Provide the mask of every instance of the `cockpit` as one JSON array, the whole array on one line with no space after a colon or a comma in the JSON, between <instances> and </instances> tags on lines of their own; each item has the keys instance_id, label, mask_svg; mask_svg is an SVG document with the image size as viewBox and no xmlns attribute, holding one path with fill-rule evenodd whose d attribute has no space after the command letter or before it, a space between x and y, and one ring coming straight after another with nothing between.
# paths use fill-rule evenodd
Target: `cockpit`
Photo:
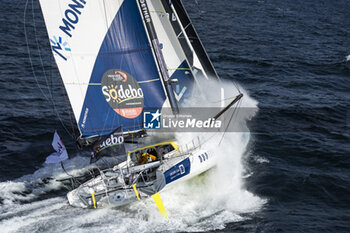
<instances>
[{"instance_id":1,"label":"cockpit","mask_svg":"<svg viewBox=\"0 0 350 233\"><path fill-rule=\"evenodd\" d=\"M161 161L164 159L173 157L179 154L178 149L178 145L177 145L173 142L164 142L166 143L161 143L148 146L139 148L135 150L131 151L128 152L128 158L129 164L131 163L134 165L139 165L155 161Z\"/></svg>"}]
</instances>

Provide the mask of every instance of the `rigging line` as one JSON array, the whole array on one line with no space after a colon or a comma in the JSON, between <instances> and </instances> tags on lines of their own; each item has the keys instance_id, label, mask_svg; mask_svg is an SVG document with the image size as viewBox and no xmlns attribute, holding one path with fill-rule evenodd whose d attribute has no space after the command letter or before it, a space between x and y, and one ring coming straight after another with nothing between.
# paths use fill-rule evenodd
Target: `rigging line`
<instances>
[{"instance_id":1,"label":"rigging line","mask_svg":"<svg viewBox=\"0 0 350 233\"><path fill-rule=\"evenodd\" d=\"M59 117L60 120L67 133L76 141L77 139L74 129L74 127L73 123L70 109L68 104L67 97L64 87L63 81L61 77L60 80L61 78L61 89L65 100L67 112L68 112L71 126L72 130L72 134L69 133L69 132L63 123L61 118ZM57 112L58 116L60 115Z\"/></svg>"},{"instance_id":2,"label":"rigging line","mask_svg":"<svg viewBox=\"0 0 350 233\"><path fill-rule=\"evenodd\" d=\"M238 96L234 96L232 97L225 98L217 101L211 101L208 103L219 103L224 100L231 100L235 98L236 97Z\"/></svg>"},{"instance_id":3,"label":"rigging line","mask_svg":"<svg viewBox=\"0 0 350 233\"><path fill-rule=\"evenodd\" d=\"M74 127L73 129L72 127L72 132L74 135L74 136L72 135L65 125L61 117L60 116L59 112L57 110L56 105L52 97L52 102L54 107L54 111L56 114L60 122L64 129L68 134L71 137L75 139ZM53 89L53 83L52 72L50 69L51 85L51 89ZM51 65L52 58L50 55L50 63ZM67 110L69 113L70 114L69 110ZM64 95L65 97L65 94Z\"/></svg>"},{"instance_id":4,"label":"rigging line","mask_svg":"<svg viewBox=\"0 0 350 233\"><path fill-rule=\"evenodd\" d=\"M49 100L47 96L46 96L44 92L40 86L34 70L34 67L31 55L28 39L26 25L26 13L28 5L29 0L26 0L24 11L24 16L23 14L24 20L24 30L25 38L27 49L28 55L30 62L31 67L33 75L38 86L42 94L48 102Z\"/></svg>"},{"instance_id":5,"label":"rigging line","mask_svg":"<svg viewBox=\"0 0 350 233\"><path fill-rule=\"evenodd\" d=\"M199 5L199 4L198 0L194 0L197 6L198 6L199 14L200 18L203 19L202 17L202 13L205 11L202 11Z\"/></svg>"},{"instance_id":6,"label":"rigging line","mask_svg":"<svg viewBox=\"0 0 350 233\"><path fill-rule=\"evenodd\" d=\"M218 145L220 146L223 139L230 124L232 119L233 119L234 114L235 116L236 109L237 108L235 108L232 113L228 123L225 129Z\"/></svg>"},{"instance_id":7,"label":"rigging line","mask_svg":"<svg viewBox=\"0 0 350 233\"><path fill-rule=\"evenodd\" d=\"M48 101L52 103L54 108L54 112L55 112L63 127L67 133L71 136L72 136L69 131L65 126L62 119L61 119L60 115L57 110L55 102L53 100L53 95L51 90L53 86L52 81L51 79L51 89L50 87L48 79L44 68L44 64L41 53L40 48L38 37L37 33L35 20L34 5L34 0L32 0L32 13L33 27L35 38L37 49L39 56L39 58L46 83L47 88L49 93L49 97L52 97ZM50 62L51 60L51 55L50 57Z\"/></svg>"},{"instance_id":8,"label":"rigging line","mask_svg":"<svg viewBox=\"0 0 350 233\"><path fill-rule=\"evenodd\" d=\"M49 82L47 78L40 50L39 40L38 39L35 21L34 6L34 1L32 0L32 13L33 23L34 27L33 28L38 51L40 60L44 75L48 90L51 97L51 102L50 100L43 92L39 85L39 83L35 74L34 67L32 63L31 54L29 51L29 57L31 61L32 69L34 76L39 88L45 97L47 101L52 103L54 107L54 110L63 127L67 133L71 136L72 136L69 131L64 124L58 112L54 101L53 100L53 96L50 88L49 87ZM24 36L26 36L26 37L28 49L29 50L28 40L27 35ZM29 1L30 0L27 0L26 4L26 8ZM51 87L53 86L51 81ZM26 34L26 30L25 29L25 34ZM51 58L50 56L50 60L51 62Z\"/></svg>"},{"instance_id":9,"label":"rigging line","mask_svg":"<svg viewBox=\"0 0 350 233\"><path fill-rule=\"evenodd\" d=\"M190 22L185 26L183 26L183 30L181 30L181 31L177 36L177 37L181 37L179 36L183 34L183 32L186 32L186 29L193 24L191 23L193 22ZM193 39L198 39L196 38L190 38ZM184 38L183 36L182 38Z\"/></svg>"},{"instance_id":10,"label":"rigging line","mask_svg":"<svg viewBox=\"0 0 350 233\"><path fill-rule=\"evenodd\" d=\"M63 162L64 161L59 162L61 163L61 166L63 170L68 176L72 178L73 181L74 179L74 182L78 183L80 185L82 184L72 175L68 173L64 167Z\"/></svg>"},{"instance_id":11,"label":"rigging line","mask_svg":"<svg viewBox=\"0 0 350 233\"><path fill-rule=\"evenodd\" d=\"M36 27L35 19L34 8L34 0L32 0L32 12L33 26L35 38L36 43L37 47L37 49L39 56L41 64L41 66L45 79L47 86L48 88L49 86L49 85L46 74L44 67L44 66L41 54L40 47L38 40L37 32ZM51 101L52 99L52 93L49 87L48 89L49 93L51 97Z\"/></svg>"},{"instance_id":12,"label":"rigging line","mask_svg":"<svg viewBox=\"0 0 350 233\"><path fill-rule=\"evenodd\" d=\"M237 113L236 115L237 109L240 107L242 100L241 98L238 103L234 109L231 116L229 121L221 138L219 144L220 145L223 139L230 124L232 120L234 115L235 115L235 118L237 118Z\"/></svg>"},{"instance_id":13,"label":"rigging line","mask_svg":"<svg viewBox=\"0 0 350 233\"><path fill-rule=\"evenodd\" d=\"M241 93L240 89L237 83L233 80L232 81L233 85L235 86L239 93L240 95Z\"/></svg>"}]
</instances>

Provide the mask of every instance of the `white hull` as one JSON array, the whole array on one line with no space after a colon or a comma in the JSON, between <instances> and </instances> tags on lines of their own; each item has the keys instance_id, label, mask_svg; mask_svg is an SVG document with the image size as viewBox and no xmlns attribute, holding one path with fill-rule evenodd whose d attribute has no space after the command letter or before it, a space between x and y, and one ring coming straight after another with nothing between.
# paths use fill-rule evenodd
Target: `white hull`
<instances>
[{"instance_id":1,"label":"white hull","mask_svg":"<svg viewBox=\"0 0 350 233\"><path fill-rule=\"evenodd\" d=\"M150 196L157 192L159 192L172 185L192 178L206 171L215 166L217 159L215 153L197 148L189 153L171 158L165 159L160 163L159 161L147 164L141 166L148 167L150 171L153 166L159 166L155 169L156 177L153 181L146 181L141 184L137 184L137 190L141 198L145 198ZM119 175L122 171L114 169L115 171L110 170L95 178L90 180L67 194L70 205L85 208L99 208L109 206L120 206L128 204L138 200L135 191L131 185L121 185L120 183L121 176ZM136 170L139 166L135 166Z\"/></svg>"}]
</instances>

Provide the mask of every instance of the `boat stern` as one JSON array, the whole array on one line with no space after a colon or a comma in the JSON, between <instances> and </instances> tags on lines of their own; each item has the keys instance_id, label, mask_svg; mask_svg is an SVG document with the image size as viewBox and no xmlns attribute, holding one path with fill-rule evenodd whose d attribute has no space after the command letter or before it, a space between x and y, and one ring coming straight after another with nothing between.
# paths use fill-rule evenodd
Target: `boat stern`
<instances>
[{"instance_id":1,"label":"boat stern","mask_svg":"<svg viewBox=\"0 0 350 233\"><path fill-rule=\"evenodd\" d=\"M76 207L85 208L89 208L88 203L85 202L87 201L83 201L83 200L78 194L78 189L75 189L67 193L67 198L70 205Z\"/></svg>"}]
</instances>

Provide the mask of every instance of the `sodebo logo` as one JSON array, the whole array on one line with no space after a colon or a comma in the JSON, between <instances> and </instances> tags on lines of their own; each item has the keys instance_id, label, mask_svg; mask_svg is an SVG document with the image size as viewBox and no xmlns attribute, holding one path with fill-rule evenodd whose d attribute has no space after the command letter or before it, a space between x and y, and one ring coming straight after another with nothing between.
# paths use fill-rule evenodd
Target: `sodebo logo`
<instances>
[{"instance_id":1,"label":"sodebo logo","mask_svg":"<svg viewBox=\"0 0 350 233\"><path fill-rule=\"evenodd\" d=\"M135 118L140 115L143 109L144 105L144 96L142 90L135 79L129 74L123 71L115 69L111 69L104 73L101 83L102 88L102 92L108 104L120 115L126 118L130 119Z\"/></svg>"},{"instance_id":2,"label":"sodebo logo","mask_svg":"<svg viewBox=\"0 0 350 233\"><path fill-rule=\"evenodd\" d=\"M116 136L112 134L109 137L101 143L95 150L94 152L97 153L109 147L122 144L124 141L124 137L122 135Z\"/></svg>"},{"instance_id":3,"label":"sodebo logo","mask_svg":"<svg viewBox=\"0 0 350 233\"><path fill-rule=\"evenodd\" d=\"M64 13L64 17L62 19L63 26L62 23L59 27L59 28L63 33L70 37L72 37L72 33L75 29L75 25L79 23L79 17L82 13L82 9L84 8L86 4L86 0L71 0L71 2L68 6ZM71 51L66 41L62 42L62 40L61 36L58 36L58 41L54 35L53 39L50 39L51 43L51 47L54 53L55 53L63 59L67 61L67 57L64 53L64 51Z\"/></svg>"}]
</instances>

